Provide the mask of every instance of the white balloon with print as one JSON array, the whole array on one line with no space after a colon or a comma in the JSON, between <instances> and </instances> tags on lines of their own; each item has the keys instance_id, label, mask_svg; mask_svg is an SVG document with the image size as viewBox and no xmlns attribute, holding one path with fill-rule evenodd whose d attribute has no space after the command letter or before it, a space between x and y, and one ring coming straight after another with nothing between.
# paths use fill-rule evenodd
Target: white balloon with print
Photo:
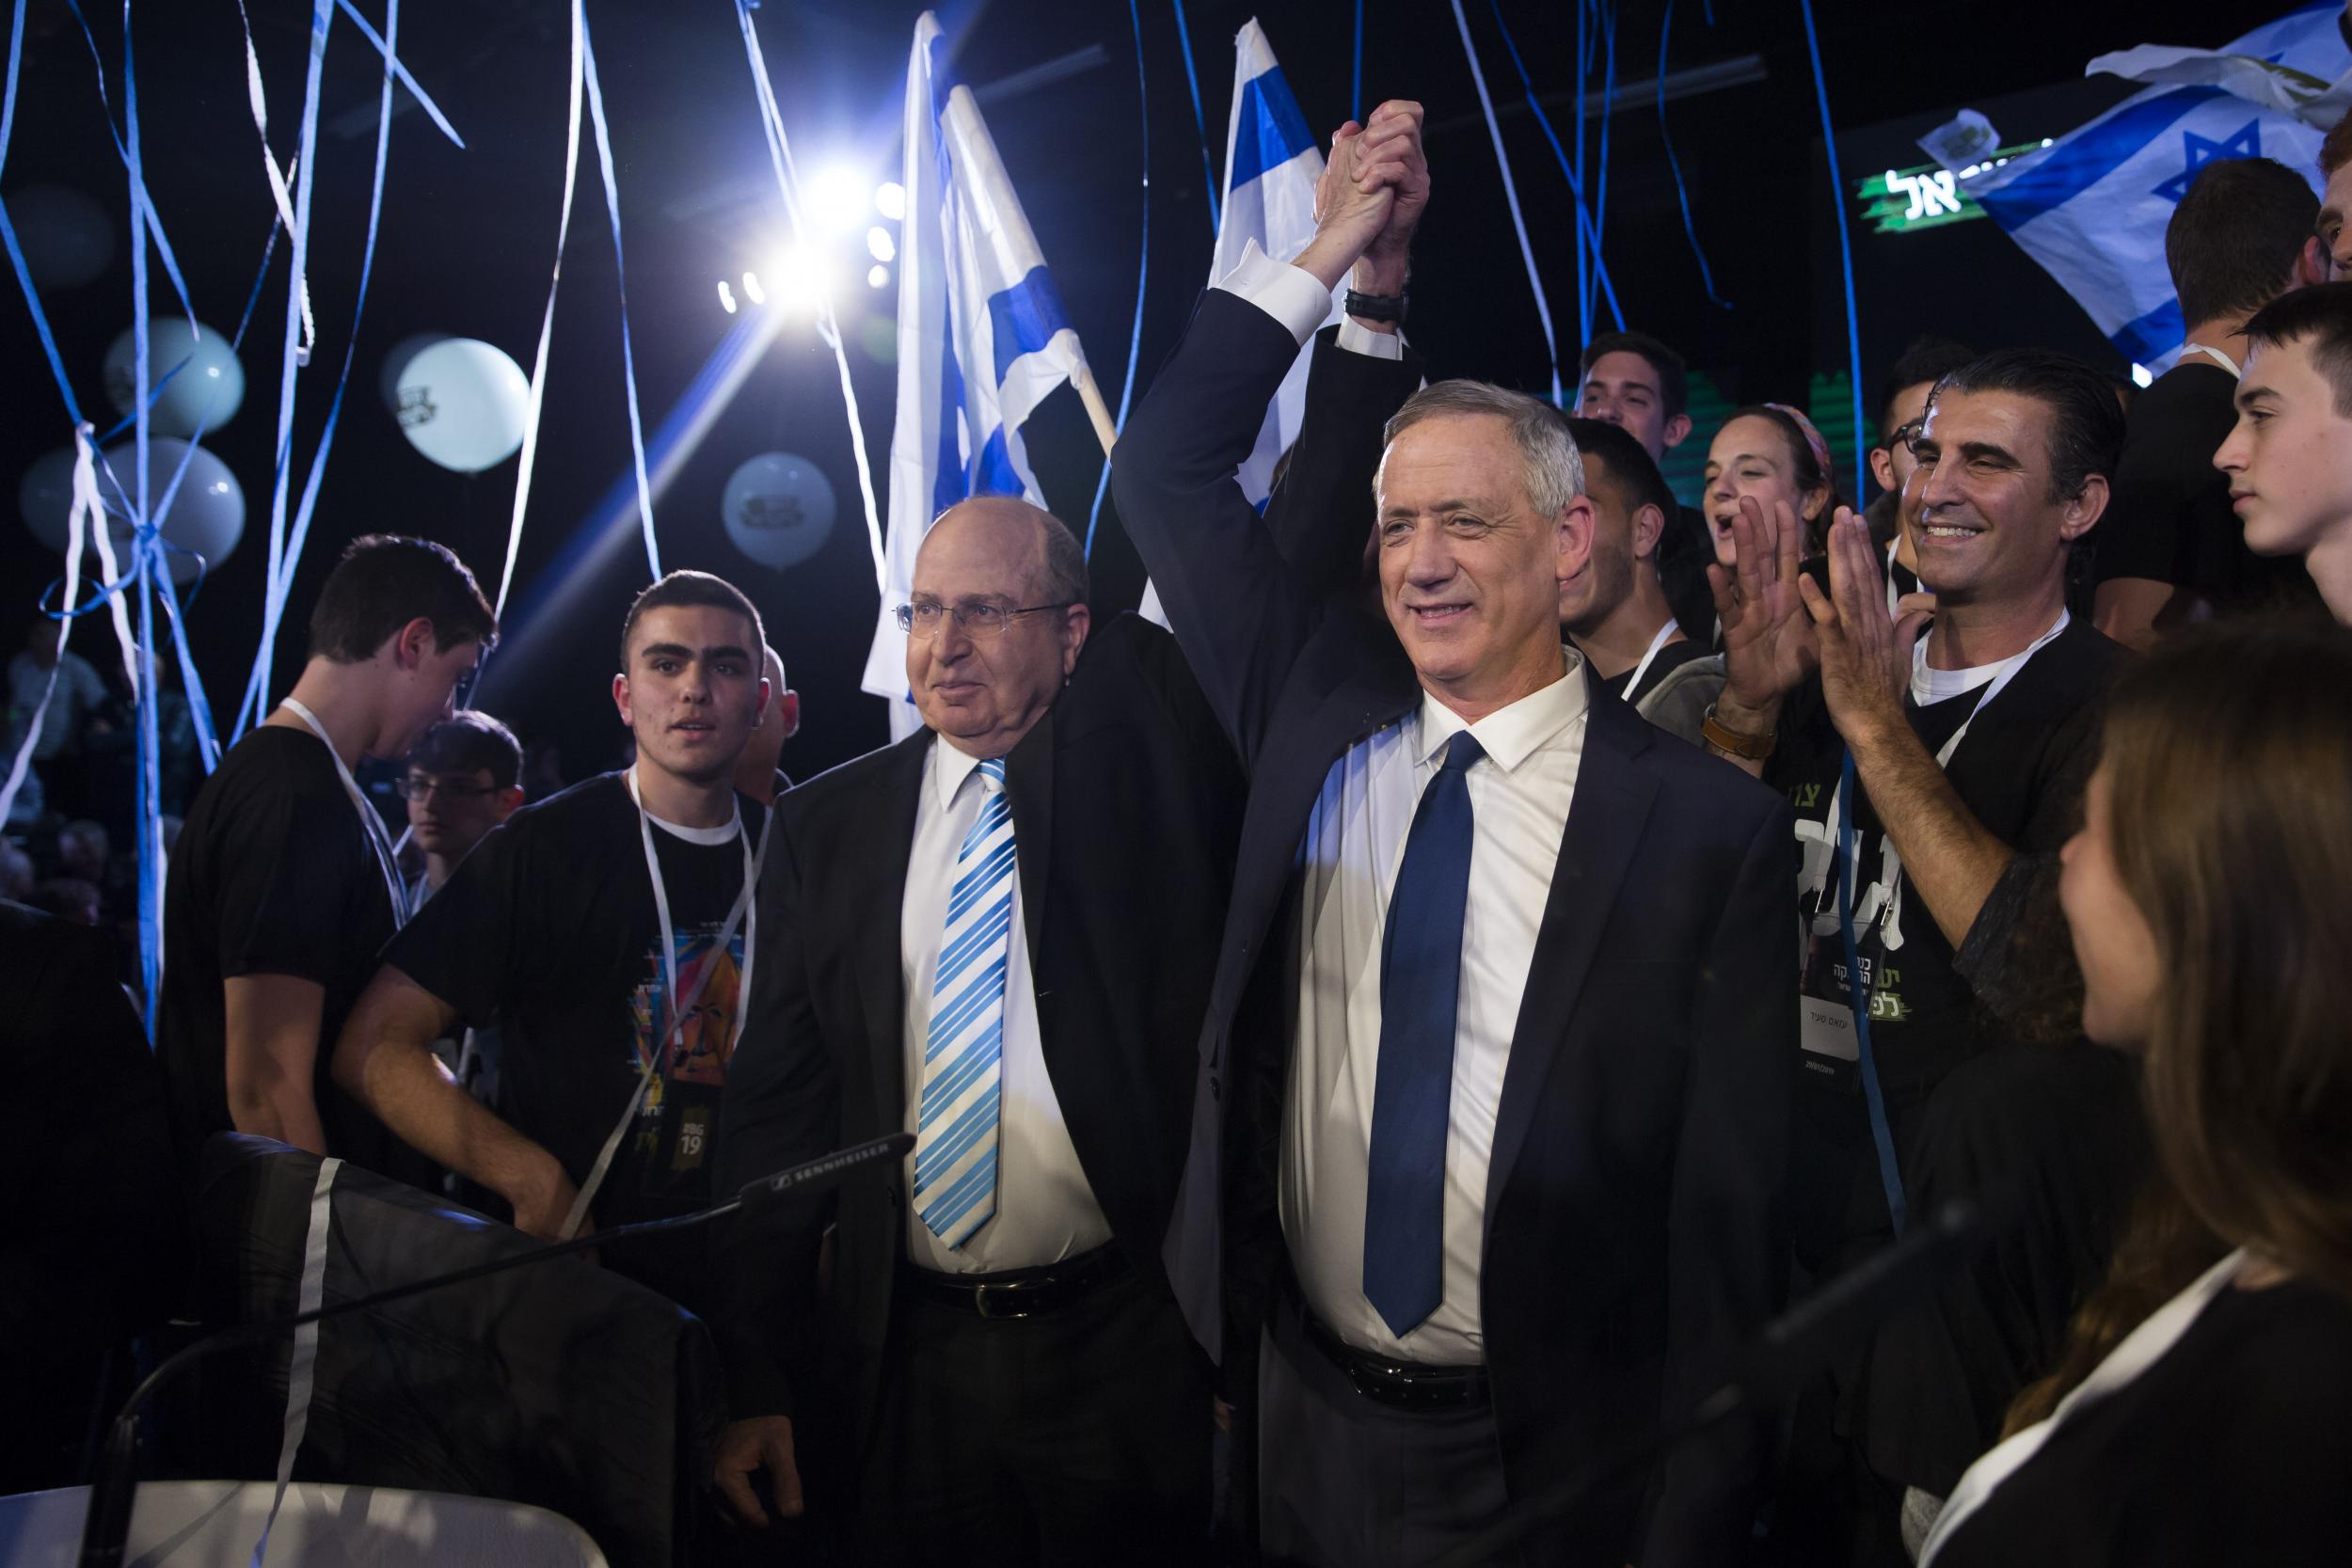
<instances>
[{"instance_id":1,"label":"white balloon with print","mask_svg":"<svg viewBox=\"0 0 2352 1568\"><path fill-rule=\"evenodd\" d=\"M152 436L192 439L222 426L239 409L245 392L246 375L229 341L213 328L180 317L156 317L150 320L150 431ZM125 328L111 344L103 363L104 388L118 415L132 416L135 401L135 342L133 329Z\"/></svg>"},{"instance_id":2,"label":"white balloon with print","mask_svg":"<svg viewBox=\"0 0 2352 1568\"><path fill-rule=\"evenodd\" d=\"M201 570L217 570L241 539L246 509L243 490L233 474L215 454L196 447L162 527L161 537L168 546L164 556L175 583L191 583ZM70 446L48 453L32 464L20 485L18 505L30 532L47 547L62 556L68 542L74 453ZM119 569L128 571L134 531L122 489L137 483L135 444L126 439L104 451L97 477L105 520ZM150 489L158 505L191 445L178 438L157 437L150 442ZM102 566L95 548L86 542L85 568L94 575Z\"/></svg>"},{"instance_id":3,"label":"white balloon with print","mask_svg":"<svg viewBox=\"0 0 2352 1568\"><path fill-rule=\"evenodd\" d=\"M512 456L522 444L530 384L516 361L496 346L474 340L452 337L418 351L397 375L397 418L410 443L425 457L443 467L468 473L484 471Z\"/></svg>"},{"instance_id":4,"label":"white balloon with print","mask_svg":"<svg viewBox=\"0 0 2352 1568\"><path fill-rule=\"evenodd\" d=\"M451 340L449 334L437 332L421 332L408 335L394 344L384 356L379 372L379 388L386 409L397 416L401 405L399 384L402 374L423 350Z\"/></svg>"},{"instance_id":5,"label":"white balloon with print","mask_svg":"<svg viewBox=\"0 0 2352 1568\"><path fill-rule=\"evenodd\" d=\"M723 516L731 540L742 553L759 564L784 569L812 558L830 536L835 514L835 494L824 474L805 458L781 451L757 455L739 466L729 479L723 499Z\"/></svg>"}]
</instances>

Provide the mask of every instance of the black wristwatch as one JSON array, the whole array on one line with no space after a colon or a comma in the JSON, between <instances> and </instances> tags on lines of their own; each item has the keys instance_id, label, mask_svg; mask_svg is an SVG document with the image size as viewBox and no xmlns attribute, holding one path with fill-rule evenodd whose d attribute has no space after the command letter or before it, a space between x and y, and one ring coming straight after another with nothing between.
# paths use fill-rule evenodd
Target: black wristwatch
<instances>
[{"instance_id":1,"label":"black wristwatch","mask_svg":"<svg viewBox=\"0 0 2352 1568\"><path fill-rule=\"evenodd\" d=\"M1389 295L1364 294L1351 288L1344 294L1344 309L1348 314L1370 321L1399 324L1405 319L1408 297L1403 293Z\"/></svg>"}]
</instances>

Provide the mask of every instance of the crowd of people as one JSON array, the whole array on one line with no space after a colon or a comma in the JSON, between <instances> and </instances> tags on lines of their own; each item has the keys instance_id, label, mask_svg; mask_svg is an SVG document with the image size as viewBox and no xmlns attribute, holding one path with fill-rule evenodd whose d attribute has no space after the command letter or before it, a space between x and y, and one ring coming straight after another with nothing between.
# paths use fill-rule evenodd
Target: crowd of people
<instances>
[{"instance_id":1,"label":"crowd of people","mask_svg":"<svg viewBox=\"0 0 2352 1568\"><path fill-rule=\"evenodd\" d=\"M1878 400L1870 506L1798 407L1762 400L1694 432L1681 357L1638 331L1589 343L1573 410L1476 380L1429 382L1405 330L1409 250L1430 191L1418 104L1391 102L1333 139L1313 242L1289 261L1250 251L1201 305L1119 441L1112 486L1172 629L1092 608L1085 554L1065 524L1019 498L972 496L940 515L897 612L921 730L795 787L777 766L800 712L757 608L720 578L681 570L644 589L623 622L610 696L634 748L628 768L530 799L514 733L453 698L498 632L469 570L440 545L380 535L355 542L322 589L294 689L193 794L170 857L154 1035L182 1179L220 1132L257 1133L464 1200L548 1241L697 1212L764 1175L898 1132L910 1158L828 1198L607 1250L601 1261L709 1323L729 1415L708 1479L755 1554L780 1515L812 1561L1755 1564L2335 1562L2352 1503L2352 118L2327 139L2324 205L2297 173L2257 158L2212 162L2184 195L2166 242L2189 341L2149 388L2034 346L1979 352L1920 327ZM1776 1316L1921 1227L1964 1227L1966 1256L1800 1363L1758 1337ZM1309 352L1306 423L1263 511L1235 483L1279 382ZM60 674L34 758L60 782L105 699L87 665ZM355 777L364 757L405 762L406 847ZM1678 505L1658 459L1706 434L1702 503ZM10 689L45 685L56 636L37 629ZM61 866L105 863L78 821L56 837Z\"/></svg>"}]
</instances>

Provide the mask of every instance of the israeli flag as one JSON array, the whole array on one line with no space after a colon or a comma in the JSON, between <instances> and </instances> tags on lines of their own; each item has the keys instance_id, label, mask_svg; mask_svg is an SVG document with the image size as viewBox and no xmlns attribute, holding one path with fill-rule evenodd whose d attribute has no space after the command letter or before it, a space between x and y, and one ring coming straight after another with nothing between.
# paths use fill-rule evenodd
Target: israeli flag
<instances>
[{"instance_id":1,"label":"israeli flag","mask_svg":"<svg viewBox=\"0 0 2352 1568\"><path fill-rule=\"evenodd\" d=\"M1327 164L1258 21L1252 17L1236 36L1236 69L1228 132L1220 222L1209 281L1213 286L1232 272L1252 241L1269 257L1287 261L1303 250L1315 234L1315 189ZM1270 492L1275 466L1301 431L1311 349L1302 352L1280 385L1249 457L1237 475L1246 497L1262 510ZM1139 613L1162 626L1167 625L1155 590L1147 584ZM1335 293L1326 325L1341 319L1344 286Z\"/></svg>"},{"instance_id":2,"label":"israeli flag","mask_svg":"<svg viewBox=\"0 0 2352 1568\"><path fill-rule=\"evenodd\" d=\"M2265 156L2297 171L2318 188L2316 159L2326 129L2280 106L2276 92L2255 89L2255 80L2280 79L2324 88L2352 71L2352 55L2337 24L2345 11L2341 0L2324 0L2254 30L2214 52L2140 48L2093 60L2090 69L2155 84L2043 150L2022 156L1971 191L1989 214L2084 308L2117 349L2135 363L2160 370L2177 355L2186 332L2165 260L2164 230L2190 182L2211 161Z\"/></svg>"},{"instance_id":3,"label":"israeli flag","mask_svg":"<svg viewBox=\"0 0 2352 1568\"><path fill-rule=\"evenodd\" d=\"M923 727L906 687L905 639L892 613L910 597L913 563L925 532L940 512L974 495L1018 495L1041 507L1043 499L1025 454L1020 429L1044 397L1084 369L1083 353L972 93L952 72L938 21L927 10L915 24L904 104L904 192L898 309L898 403L889 471L889 512L881 611L862 686L888 701L894 740Z\"/></svg>"}]
</instances>

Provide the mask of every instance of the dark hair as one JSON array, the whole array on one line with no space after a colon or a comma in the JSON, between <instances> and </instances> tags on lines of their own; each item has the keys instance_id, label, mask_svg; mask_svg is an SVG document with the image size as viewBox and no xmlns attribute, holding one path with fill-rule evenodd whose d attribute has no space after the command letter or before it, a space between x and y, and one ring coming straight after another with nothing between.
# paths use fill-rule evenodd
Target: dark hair
<instances>
[{"instance_id":1,"label":"dark hair","mask_svg":"<svg viewBox=\"0 0 2352 1568\"><path fill-rule=\"evenodd\" d=\"M1897 399L1907 388L1924 384L1931 388L1947 374L1979 357L1977 351L1950 338L1931 334L1915 337L1893 365L1882 388L1879 403L1879 446L1883 447L1892 434L1890 425Z\"/></svg>"},{"instance_id":2,"label":"dark hair","mask_svg":"<svg viewBox=\"0 0 2352 1568\"><path fill-rule=\"evenodd\" d=\"M1658 507L1670 528L1679 510L1671 490L1656 464L1641 442L1618 424L1598 420L1569 417L1566 425L1585 465L1584 481L1588 493L1595 486L1596 475L1591 464L1597 458L1600 464L1599 482L1611 485L1630 513L1645 505Z\"/></svg>"},{"instance_id":3,"label":"dark hair","mask_svg":"<svg viewBox=\"0 0 2352 1568\"><path fill-rule=\"evenodd\" d=\"M496 616L471 573L451 550L434 542L406 536L370 534L353 540L330 573L313 608L309 626L310 656L345 664L364 662L412 620L421 617L433 623L437 653L469 641L491 647L497 637Z\"/></svg>"},{"instance_id":4,"label":"dark hair","mask_svg":"<svg viewBox=\"0 0 2352 1568\"><path fill-rule=\"evenodd\" d=\"M1824 531L1840 500L1835 471L1824 460L1824 449L1816 450L1817 430L1811 433L1793 417L1787 405L1758 403L1741 405L1729 413L1723 421L1724 426L1741 418L1758 418L1774 424L1790 449L1796 480L1803 492L1826 487L1830 494L1819 519Z\"/></svg>"},{"instance_id":5,"label":"dark hair","mask_svg":"<svg viewBox=\"0 0 2352 1568\"><path fill-rule=\"evenodd\" d=\"M2352 632L2314 616L2244 617L2169 634L2121 674L2106 705L2100 756L2109 784L2107 836L2117 877L2154 939L2157 978L2145 1045L2145 1100L2160 1172L2099 1289L2078 1314L2068 1352L2056 1376L2021 1396L2011 1425L2047 1409L2138 1323L2230 1246L2244 1245L2342 1299L2352 1298L2352 1054L2342 1027L2352 990L2352 803L2342 784L2352 767Z\"/></svg>"},{"instance_id":6,"label":"dark hair","mask_svg":"<svg viewBox=\"0 0 2352 1568\"><path fill-rule=\"evenodd\" d=\"M2251 347L2275 347L2309 341L2313 366L2332 388L2335 411L2340 417L2352 419L2352 281L2336 281L2313 285L2283 294L2256 312L2244 328L2244 336Z\"/></svg>"},{"instance_id":7,"label":"dark hair","mask_svg":"<svg viewBox=\"0 0 2352 1568\"><path fill-rule=\"evenodd\" d=\"M513 732L496 718L478 710L465 709L432 726L407 754L406 767L430 774L463 774L480 770L489 773L493 787L503 790L516 784L521 766L521 748Z\"/></svg>"},{"instance_id":8,"label":"dark hair","mask_svg":"<svg viewBox=\"0 0 2352 1568\"><path fill-rule=\"evenodd\" d=\"M1686 362L1680 355L1657 338L1642 332L1623 331L1598 334L1586 344L1578 368L1580 386L1600 357L1612 353L1630 353L1645 360L1659 374L1661 397L1668 419L1687 412L1688 400Z\"/></svg>"},{"instance_id":9,"label":"dark hair","mask_svg":"<svg viewBox=\"0 0 2352 1568\"><path fill-rule=\"evenodd\" d=\"M2188 185L2166 229L2166 258L2185 321L2188 325L2259 308L2280 293L2315 226L2318 203L2304 177L2267 158L2235 158L2211 162Z\"/></svg>"},{"instance_id":10,"label":"dark hair","mask_svg":"<svg viewBox=\"0 0 2352 1568\"><path fill-rule=\"evenodd\" d=\"M2318 157L2318 166L2324 178L2331 178L2337 170L2352 161L2352 112L2347 112L2325 135Z\"/></svg>"},{"instance_id":11,"label":"dark hair","mask_svg":"<svg viewBox=\"0 0 2352 1568\"><path fill-rule=\"evenodd\" d=\"M2049 499L2061 503L2080 496L2089 476L2112 476L2124 440L2124 419L2110 378L2074 356L2044 349L2016 348L1990 353L1942 377L1930 398L1931 408L1948 393L2008 393L2032 398L2049 407L2053 418L2042 427L2051 471Z\"/></svg>"},{"instance_id":12,"label":"dark hair","mask_svg":"<svg viewBox=\"0 0 2352 1568\"><path fill-rule=\"evenodd\" d=\"M644 612L660 608L694 607L713 608L739 615L749 623L751 633L746 651L763 649L765 641L762 617L747 596L730 582L712 574L691 570L675 570L642 591L632 602L622 626L619 652L620 669L628 672L630 641L638 622Z\"/></svg>"}]
</instances>

